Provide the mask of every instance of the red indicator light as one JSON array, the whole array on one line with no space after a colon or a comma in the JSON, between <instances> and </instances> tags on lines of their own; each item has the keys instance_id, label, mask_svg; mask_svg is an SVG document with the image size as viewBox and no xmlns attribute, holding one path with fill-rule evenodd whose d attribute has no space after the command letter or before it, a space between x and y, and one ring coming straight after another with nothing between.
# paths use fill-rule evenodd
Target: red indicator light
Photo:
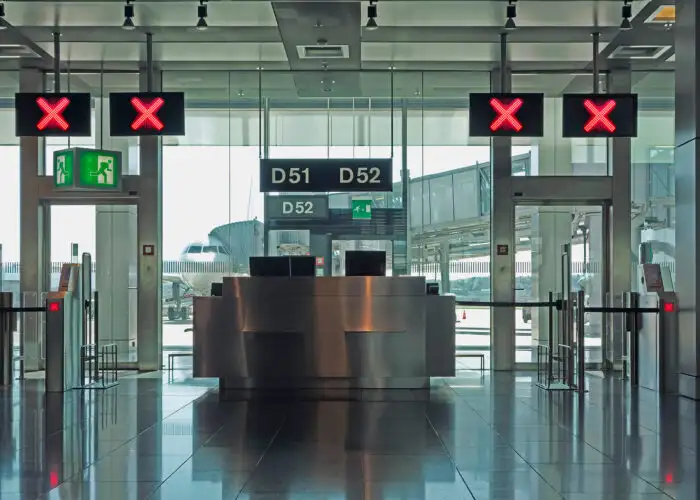
<instances>
[{"instance_id":1,"label":"red indicator light","mask_svg":"<svg viewBox=\"0 0 700 500\"><path fill-rule=\"evenodd\" d=\"M515 99L508 104L505 104L497 98L491 98L490 103L491 107L495 110L498 115L498 117L491 123L490 128L493 132L503 129L513 130L517 132L521 131L523 127L522 125L515 116L516 112L523 106L523 100L519 98Z\"/></svg>"},{"instance_id":2,"label":"red indicator light","mask_svg":"<svg viewBox=\"0 0 700 500\"><path fill-rule=\"evenodd\" d=\"M663 305L663 311L666 313L673 313L675 310L675 304L671 302L665 302Z\"/></svg>"},{"instance_id":3,"label":"red indicator light","mask_svg":"<svg viewBox=\"0 0 700 500\"><path fill-rule=\"evenodd\" d=\"M53 470L49 472L49 482L51 489L56 488L59 484L59 476L57 472Z\"/></svg>"},{"instance_id":4,"label":"red indicator light","mask_svg":"<svg viewBox=\"0 0 700 500\"><path fill-rule=\"evenodd\" d=\"M48 100L43 97L38 97L35 102L44 113L43 118L37 123L36 128L41 131L42 131L48 128L59 128L64 131L68 131L69 124L62 115L63 111L69 106L70 101L67 97L63 97L54 104L52 105Z\"/></svg>"},{"instance_id":5,"label":"red indicator light","mask_svg":"<svg viewBox=\"0 0 700 500\"><path fill-rule=\"evenodd\" d=\"M602 130L611 133L615 132L616 128L615 124L610 119L608 115L617 105L616 101L611 99L605 102L602 106L597 106L591 99L586 99L584 102L584 106L590 115L590 118L584 126L584 130L588 133L594 130Z\"/></svg>"},{"instance_id":6,"label":"red indicator light","mask_svg":"<svg viewBox=\"0 0 700 500\"><path fill-rule=\"evenodd\" d=\"M664 479L665 483L668 484L672 484L674 481L674 477L672 473L666 473Z\"/></svg>"},{"instance_id":7,"label":"red indicator light","mask_svg":"<svg viewBox=\"0 0 700 500\"><path fill-rule=\"evenodd\" d=\"M60 310L60 303L58 302L50 302L48 306L49 313L50 312L59 312Z\"/></svg>"},{"instance_id":8,"label":"red indicator light","mask_svg":"<svg viewBox=\"0 0 700 500\"><path fill-rule=\"evenodd\" d=\"M164 124L162 122L156 115L158 111L166 102L160 97L158 97L149 102L145 102L137 97L132 97L131 102L132 106L139 112L139 116L135 119L131 125L132 130L136 131L143 128L153 128L160 131L164 128Z\"/></svg>"}]
</instances>

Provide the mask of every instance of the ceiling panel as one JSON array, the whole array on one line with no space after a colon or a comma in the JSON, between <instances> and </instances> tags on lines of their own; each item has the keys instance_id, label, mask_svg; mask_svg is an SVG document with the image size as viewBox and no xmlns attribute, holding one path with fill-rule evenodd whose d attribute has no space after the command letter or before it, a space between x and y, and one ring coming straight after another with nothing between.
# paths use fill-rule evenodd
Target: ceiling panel
<instances>
[{"instance_id":1,"label":"ceiling panel","mask_svg":"<svg viewBox=\"0 0 700 500\"><path fill-rule=\"evenodd\" d=\"M380 25L395 26L501 26L505 21L506 2L482 1L445 1L399 2L379 2L379 15L377 20ZM529 0L517 2L517 26L620 26L622 2L582 1L544 1ZM641 10L648 1L634 1L632 5L634 15Z\"/></svg>"},{"instance_id":2,"label":"ceiling panel","mask_svg":"<svg viewBox=\"0 0 700 500\"><path fill-rule=\"evenodd\" d=\"M362 47L362 60L373 61L381 60L388 61L492 61L498 59L500 52L500 44L476 43L467 44L445 43L408 43L400 44L378 43L365 43ZM562 44L540 43L509 43L509 59L513 61L591 61L592 48L590 43L574 43ZM606 45L601 43L599 48L603 49Z\"/></svg>"},{"instance_id":3,"label":"ceiling panel","mask_svg":"<svg viewBox=\"0 0 700 500\"><path fill-rule=\"evenodd\" d=\"M6 6L6 20L16 26L111 26L120 26L123 20L123 2L72 2L68 3L50 2L8 2ZM277 26L270 2L237 1L235 2L209 2L207 23L213 26ZM150 2L134 1L135 14L134 23L140 26L150 25L155 26L195 26L198 2Z\"/></svg>"}]
</instances>

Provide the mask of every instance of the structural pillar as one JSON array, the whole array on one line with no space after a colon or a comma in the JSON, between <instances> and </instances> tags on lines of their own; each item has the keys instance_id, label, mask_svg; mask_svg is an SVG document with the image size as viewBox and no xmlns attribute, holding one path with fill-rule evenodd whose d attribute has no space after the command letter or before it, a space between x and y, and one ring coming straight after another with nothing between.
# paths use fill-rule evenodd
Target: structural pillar
<instances>
[{"instance_id":1,"label":"structural pillar","mask_svg":"<svg viewBox=\"0 0 700 500\"><path fill-rule=\"evenodd\" d=\"M561 261L562 245L571 243L572 229L572 207L538 207L537 212L532 215L531 237L532 289L534 301L547 301L549 292L560 292L562 276ZM573 176L571 140L562 138L560 134L562 106L562 98L544 98L544 134L538 144L532 151L532 176ZM549 311L544 308L533 308L532 313L532 343L534 351L536 344L549 340Z\"/></svg>"},{"instance_id":2,"label":"structural pillar","mask_svg":"<svg viewBox=\"0 0 700 500\"><path fill-rule=\"evenodd\" d=\"M632 255L631 248L632 244L631 201L632 188L631 165L632 156L631 143L631 138L615 138L610 140L610 147L611 171L613 179L612 208L610 234L610 250L611 256L609 270L609 278L605 275L608 271L603 272L604 295L609 289L614 298L620 296L625 292L632 289ZM608 358L607 362L617 366L623 353L623 341L625 333L622 329L622 322L618 319L614 319L612 326L613 335L608 344L612 352L607 353ZM631 93L631 73L628 68L611 70L608 79L608 93Z\"/></svg>"},{"instance_id":3,"label":"structural pillar","mask_svg":"<svg viewBox=\"0 0 700 500\"><path fill-rule=\"evenodd\" d=\"M700 375L700 340L697 333L698 323L697 311L699 258L700 238L698 211L698 195L700 191L700 142L700 100L697 95L700 82L700 35L697 30L700 23L700 10L694 0L676 0L677 13L675 30L676 44L675 147L676 193L675 198L676 220L681 222L681 229L675 231L676 245L676 287L679 303L679 393L687 397L700 400L700 385L697 380Z\"/></svg>"},{"instance_id":4,"label":"structural pillar","mask_svg":"<svg viewBox=\"0 0 700 500\"><path fill-rule=\"evenodd\" d=\"M46 259L50 259L49 210L44 208L40 201L39 175L44 173L44 140L36 137L21 137L19 140L20 146L20 291L25 305L40 305L42 292L47 290L50 285ZM26 371L35 371L42 368L41 351L42 341L40 323L42 319L36 314L24 314L23 318L24 346L24 366ZM19 92L44 92L43 74L35 69L21 69L19 77Z\"/></svg>"},{"instance_id":5,"label":"structural pillar","mask_svg":"<svg viewBox=\"0 0 700 500\"><path fill-rule=\"evenodd\" d=\"M492 182L491 211L491 253L490 257L491 295L493 302L513 302L515 298L514 286L515 282L514 207L511 184L512 172L511 137L493 137L491 141L491 178ZM513 370L515 361L515 311L491 308L491 369L496 370ZM500 68L507 73L503 80L499 70L491 73L492 82L491 87L494 92L510 92L511 75L508 68Z\"/></svg>"},{"instance_id":6,"label":"structural pillar","mask_svg":"<svg viewBox=\"0 0 700 500\"><path fill-rule=\"evenodd\" d=\"M140 137L139 159L140 169L140 190L138 198L138 218L137 243L138 261L137 350L138 370L159 370L162 365L162 192L162 141L160 137ZM153 76L153 89L148 88L148 71L144 68L140 74L140 91L158 91L161 87L161 72L156 72ZM144 246L152 246L153 250L152 255L145 255Z\"/></svg>"}]
</instances>

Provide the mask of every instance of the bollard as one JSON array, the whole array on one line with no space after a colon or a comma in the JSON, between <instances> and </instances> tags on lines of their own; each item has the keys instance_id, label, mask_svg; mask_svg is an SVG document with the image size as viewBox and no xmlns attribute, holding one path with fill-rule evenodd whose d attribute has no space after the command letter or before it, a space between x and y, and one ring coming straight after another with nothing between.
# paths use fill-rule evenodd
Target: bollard
<instances>
[{"instance_id":1,"label":"bollard","mask_svg":"<svg viewBox=\"0 0 700 500\"><path fill-rule=\"evenodd\" d=\"M577 293L576 305L577 309L576 325L577 343L578 378L577 387L578 391L585 392L585 291L580 289Z\"/></svg>"},{"instance_id":2,"label":"bollard","mask_svg":"<svg viewBox=\"0 0 700 500\"><path fill-rule=\"evenodd\" d=\"M13 337L15 317L13 312L3 311L4 308L11 308L13 304L12 292L0 292L0 385L7 386L12 384L13 360Z\"/></svg>"},{"instance_id":3,"label":"bollard","mask_svg":"<svg viewBox=\"0 0 700 500\"><path fill-rule=\"evenodd\" d=\"M635 386L639 385L639 312L633 311L628 314L629 320L629 342L628 351L629 355L628 360L630 368L630 383ZM636 292L629 292L629 307L632 309L639 309L639 294Z\"/></svg>"}]
</instances>

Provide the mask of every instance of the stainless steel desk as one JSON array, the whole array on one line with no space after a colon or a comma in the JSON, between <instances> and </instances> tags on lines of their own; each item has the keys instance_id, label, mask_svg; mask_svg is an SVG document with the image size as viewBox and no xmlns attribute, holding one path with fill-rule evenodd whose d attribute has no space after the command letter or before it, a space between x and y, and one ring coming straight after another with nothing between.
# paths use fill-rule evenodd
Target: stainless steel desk
<instances>
[{"instance_id":1,"label":"stainless steel desk","mask_svg":"<svg viewBox=\"0 0 700 500\"><path fill-rule=\"evenodd\" d=\"M425 278L403 277L380 277L260 278L224 277L222 297L198 297L194 299L194 377L219 377L222 388L237 389L267 388L342 389L367 388L428 388L430 375L454 375L454 297L425 296ZM437 326L434 334L427 335L429 317Z\"/></svg>"}]
</instances>

